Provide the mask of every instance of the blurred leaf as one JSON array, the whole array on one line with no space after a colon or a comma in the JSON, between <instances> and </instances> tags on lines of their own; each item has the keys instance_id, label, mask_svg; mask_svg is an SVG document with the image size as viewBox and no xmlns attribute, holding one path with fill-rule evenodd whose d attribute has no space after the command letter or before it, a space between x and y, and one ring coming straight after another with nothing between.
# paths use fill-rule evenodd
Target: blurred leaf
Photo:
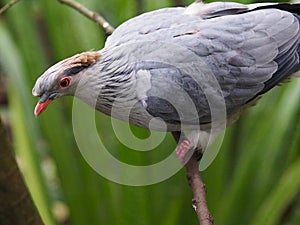
<instances>
[{"instance_id":1,"label":"blurred leaf","mask_svg":"<svg viewBox=\"0 0 300 225\"><path fill-rule=\"evenodd\" d=\"M34 200L38 208L42 218L46 224L55 224L49 208L50 202L45 184L41 174L41 169L39 165L39 158L36 153L37 152L36 145L38 139L37 128L33 122L32 109L31 111L32 102L30 98L28 98L29 93L26 89L26 82L27 82L23 76L24 70L19 56L20 56L6 29L2 23L0 23L0 46L1 52L0 59L0 63L3 69L9 77L9 98L11 114L11 123L13 131L13 135L15 148L22 159L22 166L27 183ZM31 112L31 116L29 116L29 112Z\"/></svg>"},{"instance_id":2,"label":"blurred leaf","mask_svg":"<svg viewBox=\"0 0 300 225\"><path fill-rule=\"evenodd\" d=\"M300 159L297 159L285 172L279 181L266 199L266 200L261 206L253 220L251 225L261 224L268 225L276 225L282 216L288 206L299 191L300 181Z\"/></svg>"},{"instance_id":3,"label":"blurred leaf","mask_svg":"<svg viewBox=\"0 0 300 225\"><path fill-rule=\"evenodd\" d=\"M116 184L98 175L85 161L81 155L73 135L72 118L72 98L64 98L52 103L40 117L35 119L32 112L36 99L31 96L31 90L35 80L47 67L61 59L82 51L103 48L106 36L99 27L74 10L56 1L26 0L11 8L0 22L0 67L9 77L9 105L12 128L17 154L24 166L23 173L46 225L55 224L52 213L52 202L62 201L68 206L69 214L64 222L76 225L120 224L124 225L139 224L197 224L197 220L191 205L191 193L185 178L185 171L181 170L175 175L164 182L144 187L133 187ZM202 173L207 186L208 203L218 225L274 224L281 220L283 224L297 225L300 217L299 188L300 126L299 113L300 80L293 79L291 83L275 89L262 97L255 106L245 112L239 121L227 129L224 141L216 159L208 169ZM145 165L162 160L176 147L171 135L167 135L162 143L152 151L146 152L132 151L120 142L114 132L109 117L97 112L95 117L100 138L113 156L122 161L136 165ZM115 26L136 15L137 2L130 0L99 1L95 0L86 1L80 0L84 5L102 14ZM144 5L145 11L174 5L172 0L152 1L146 0ZM45 158L51 158L56 166L54 173L55 179L49 178L48 171L44 171ZM149 132L139 128L131 127L135 135L142 138L148 137ZM50 182L54 182L55 189L50 188ZM86 139L91 135L87 132ZM128 132L122 129L118 132Z\"/></svg>"}]
</instances>

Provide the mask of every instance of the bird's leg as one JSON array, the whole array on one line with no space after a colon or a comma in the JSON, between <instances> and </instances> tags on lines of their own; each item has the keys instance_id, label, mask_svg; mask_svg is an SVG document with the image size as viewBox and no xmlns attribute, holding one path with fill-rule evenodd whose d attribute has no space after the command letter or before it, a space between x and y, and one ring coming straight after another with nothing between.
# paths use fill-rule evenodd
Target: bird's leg
<instances>
[{"instance_id":1,"label":"bird's leg","mask_svg":"<svg viewBox=\"0 0 300 225\"><path fill-rule=\"evenodd\" d=\"M197 157L198 161L200 159L202 155L202 151L200 146L198 146L199 141L198 140L199 137L194 137L196 136L192 134L192 135L185 136L182 132L176 131L178 132L172 132L173 137L174 137L178 144L177 148L176 149L176 155L182 165L185 165L192 156Z\"/></svg>"},{"instance_id":2,"label":"bird's leg","mask_svg":"<svg viewBox=\"0 0 300 225\"><path fill-rule=\"evenodd\" d=\"M178 145L176 149L176 155L182 165L185 165L186 163L193 154L194 152L194 148L191 147L191 140L188 138L187 138L184 140L179 144Z\"/></svg>"},{"instance_id":3,"label":"bird's leg","mask_svg":"<svg viewBox=\"0 0 300 225\"><path fill-rule=\"evenodd\" d=\"M188 153L190 148L189 148L191 141L188 139L186 137L183 132L177 131L173 131L172 134L178 145L177 146L176 151L176 155L182 165L184 165L186 162L186 158L188 157L185 157L187 153Z\"/></svg>"}]
</instances>

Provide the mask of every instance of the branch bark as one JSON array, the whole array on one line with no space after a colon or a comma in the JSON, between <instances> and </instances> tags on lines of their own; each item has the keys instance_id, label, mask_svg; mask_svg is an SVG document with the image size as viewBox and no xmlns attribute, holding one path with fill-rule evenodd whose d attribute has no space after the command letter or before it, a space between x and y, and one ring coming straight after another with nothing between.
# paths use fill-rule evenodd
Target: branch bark
<instances>
[{"instance_id":1,"label":"branch bark","mask_svg":"<svg viewBox=\"0 0 300 225\"><path fill-rule=\"evenodd\" d=\"M114 28L110 25L108 21L104 19L104 17L97 13L90 10L81 4L77 2L70 0L58 0L60 3L65 4L71 7L88 18L95 22L103 28L107 35L111 35L114 30Z\"/></svg>"},{"instance_id":2,"label":"branch bark","mask_svg":"<svg viewBox=\"0 0 300 225\"><path fill-rule=\"evenodd\" d=\"M1 145L0 150L0 212L0 223L7 225L44 225L37 211L25 184L20 171L15 160L11 146L8 140L6 132L0 117L0 141Z\"/></svg>"},{"instance_id":3,"label":"branch bark","mask_svg":"<svg viewBox=\"0 0 300 225\"><path fill-rule=\"evenodd\" d=\"M198 157L194 154L190 159L185 166L185 167L187 171L187 177L188 181L193 193L194 197L192 201L193 202L193 206L197 215L198 219L200 225L212 225L213 223L213 218L210 213L207 205L206 196L206 190L205 185L201 178L198 166Z\"/></svg>"},{"instance_id":4,"label":"branch bark","mask_svg":"<svg viewBox=\"0 0 300 225\"><path fill-rule=\"evenodd\" d=\"M199 153L202 150L196 149L194 154L193 155L185 165L185 167L187 171L187 179L193 193L193 199L192 201L193 207L197 215L198 221L199 221L199 225L213 225L213 218L209 211L207 204L206 195L206 190L205 185L201 178L198 166ZM186 138L181 132L172 132L172 134L177 143L181 142L180 141L180 135L182 140Z\"/></svg>"},{"instance_id":5,"label":"branch bark","mask_svg":"<svg viewBox=\"0 0 300 225\"><path fill-rule=\"evenodd\" d=\"M12 0L10 1L0 9L0 16L2 14L15 4L20 0Z\"/></svg>"}]
</instances>

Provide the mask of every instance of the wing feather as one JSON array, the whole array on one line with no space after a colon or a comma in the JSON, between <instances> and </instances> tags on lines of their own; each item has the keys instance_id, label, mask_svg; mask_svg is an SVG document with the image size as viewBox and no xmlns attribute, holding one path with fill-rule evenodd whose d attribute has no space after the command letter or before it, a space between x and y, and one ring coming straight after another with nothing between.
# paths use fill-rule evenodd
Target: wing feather
<instances>
[{"instance_id":1,"label":"wing feather","mask_svg":"<svg viewBox=\"0 0 300 225\"><path fill-rule=\"evenodd\" d=\"M181 85L189 95L196 106L202 122L209 122L210 118L209 106L204 92L214 93L213 86L204 88L195 87L195 83L193 78L197 77L205 83L205 68L199 76L199 68L189 61L199 61L204 63L214 75L222 89L226 104L228 114L235 112L253 99L269 90L296 71L300 69L299 63L300 39L299 16L283 10L276 9L275 5L254 5L246 6L239 4L216 3L212 4L205 4L201 10L185 11L185 8L166 9L148 13L130 20L115 31L105 45L111 48L119 46L132 44L136 42L145 43L135 50L133 48L129 49L140 66L137 70L146 70L150 72L152 85L148 96L154 96L158 93L170 97L175 96L182 106L182 113L175 110L166 102L154 97L148 97L147 108L149 113L174 123L179 120L180 114L184 115L184 123L197 123L195 114L189 112L189 105L184 100L183 96L176 96L174 85ZM148 43L163 43L161 48L154 49ZM151 59L153 65L161 66L149 68L148 59ZM181 62L190 68L182 68L177 64ZM173 89L172 93L167 93Z\"/></svg>"}]
</instances>

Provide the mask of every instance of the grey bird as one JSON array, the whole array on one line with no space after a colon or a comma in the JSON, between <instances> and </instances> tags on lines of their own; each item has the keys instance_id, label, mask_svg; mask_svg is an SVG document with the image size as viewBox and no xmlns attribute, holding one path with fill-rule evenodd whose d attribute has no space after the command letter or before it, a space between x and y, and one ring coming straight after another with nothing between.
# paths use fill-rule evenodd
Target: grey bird
<instances>
[{"instance_id":1,"label":"grey bird","mask_svg":"<svg viewBox=\"0 0 300 225\"><path fill-rule=\"evenodd\" d=\"M185 142L178 147L178 157L183 164L188 150L200 144L193 140L195 134L202 136L205 132L210 135L213 123L221 130L236 120L242 111L253 104L260 96L297 72L300 68L299 56L300 52L300 4L253 4L247 5L231 2L218 2L206 4L198 1L185 8L183 7L166 8L148 12L124 22L108 38L103 49L98 51L83 52L59 62L48 69L37 80L32 92L39 100L34 112L36 116L40 115L51 101L57 98L68 95L76 96L99 111L143 128L176 132L184 129L192 131Z\"/></svg>"}]
</instances>

